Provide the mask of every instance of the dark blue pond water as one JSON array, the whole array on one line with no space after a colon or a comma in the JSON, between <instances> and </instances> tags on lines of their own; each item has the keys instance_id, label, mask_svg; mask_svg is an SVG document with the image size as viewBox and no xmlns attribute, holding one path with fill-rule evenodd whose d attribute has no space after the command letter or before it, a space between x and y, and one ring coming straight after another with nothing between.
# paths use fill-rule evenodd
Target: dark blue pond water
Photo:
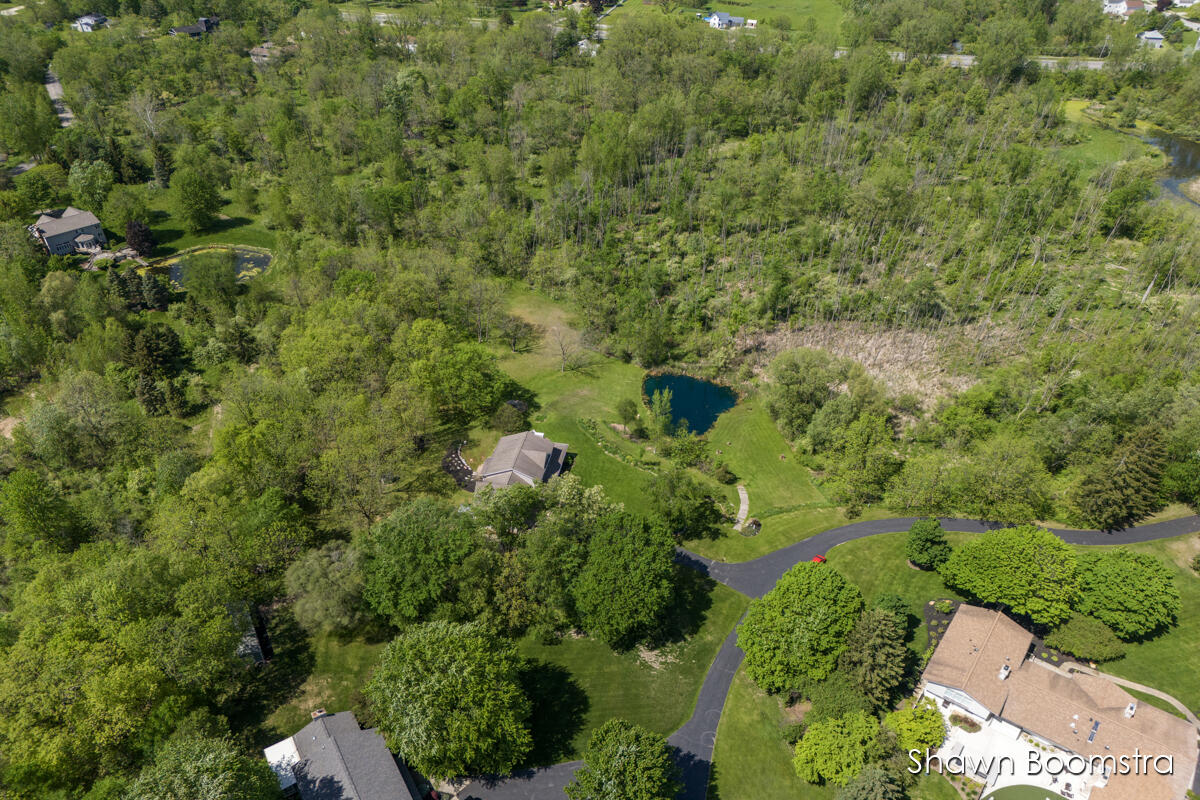
<instances>
[{"instance_id":1,"label":"dark blue pond water","mask_svg":"<svg viewBox=\"0 0 1200 800\"><path fill-rule=\"evenodd\" d=\"M663 374L646 377L642 388L648 399L656 391L669 389L671 393L672 422L678 426L685 419L689 430L702 433L711 428L719 415L733 407L737 400L737 393L722 385L684 375Z\"/></svg>"}]
</instances>

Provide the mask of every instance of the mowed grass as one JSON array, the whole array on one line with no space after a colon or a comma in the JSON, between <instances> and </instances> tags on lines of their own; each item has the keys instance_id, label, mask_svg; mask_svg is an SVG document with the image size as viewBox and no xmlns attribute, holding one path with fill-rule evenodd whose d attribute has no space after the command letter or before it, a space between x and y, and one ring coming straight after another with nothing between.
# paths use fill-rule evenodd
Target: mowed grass
<instances>
[{"instance_id":1,"label":"mowed grass","mask_svg":"<svg viewBox=\"0 0 1200 800\"><path fill-rule=\"evenodd\" d=\"M1200 663L1200 580L1189 566L1190 559L1200 552L1200 537L1193 535L1130 546L1130 550L1149 554L1165 562L1175 572L1180 590L1182 610L1176 626L1152 640L1130 645L1126 656L1120 660L1101 665L1102 670L1152 687L1170 694L1195 712L1200 710L1200 671L1195 666Z\"/></svg>"},{"instance_id":2,"label":"mowed grass","mask_svg":"<svg viewBox=\"0 0 1200 800\"><path fill-rule=\"evenodd\" d=\"M723 451L714 458L724 461L740 482L755 488L750 500L750 515L759 518L801 506L829 506L829 501L813 481L811 471L797 461L796 455L767 412L762 397L753 395L743 399L732 409L721 415L707 435L714 449Z\"/></svg>"},{"instance_id":3,"label":"mowed grass","mask_svg":"<svg viewBox=\"0 0 1200 800\"><path fill-rule=\"evenodd\" d=\"M814 508L783 513L761 519L763 528L756 536L745 536L738 532L726 530L716 539L687 540L684 545L695 552L718 561L733 562L745 561L754 559L827 530L852 522L840 508ZM886 510L870 508L854 520L886 518L892 514ZM750 517L756 517L754 488L752 484L749 488L750 502Z\"/></svg>"},{"instance_id":4,"label":"mowed grass","mask_svg":"<svg viewBox=\"0 0 1200 800\"><path fill-rule=\"evenodd\" d=\"M277 708L267 717L265 728L277 734L276 739L292 735L310 721L312 711L322 707L331 712L349 710L360 702L361 692L378 661L384 645L356 639L344 641L330 635L318 635L309 639L310 651L306 654L311 660L311 670L287 702Z\"/></svg>"},{"instance_id":5,"label":"mowed grass","mask_svg":"<svg viewBox=\"0 0 1200 800\"><path fill-rule=\"evenodd\" d=\"M756 19L761 27L767 20L786 19L793 30L810 30L829 39L838 37L843 14L842 7L834 0L715 0L704 5L685 4L674 10L673 15L685 18L699 26L708 24L695 17L698 13L706 16L715 11L721 11L748 19ZM603 22L617 22L625 16L647 14L664 14L660 5L644 0L627 0L620 7L614 10ZM740 29L733 31L733 35L755 35L754 31ZM730 32L712 30L712 36Z\"/></svg>"},{"instance_id":6,"label":"mowed grass","mask_svg":"<svg viewBox=\"0 0 1200 800\"><path fill-rule=\"evenodd\" d=\"M170 195L162 190L152 194L150 199L151 225L156 244L153 255L157 258L173 255L181 251L198 246L218 244L243 245L271 249L275 246L275 235L239 206L227 200L218 212L220 216L209 230L196 233L186 233L182 224L172 213ZM118 237L123 236L124 231L114 232Z\"/></svg>"},{"instance_id":7,"label":"mowed grass","mask_svg":"<svg viewBox=\"0 0 1200 800\"><path fill-rule=\"evenodd\" d=\"M682 621L684 629L694 626L689 635L646 654L640 651L616 652L606 644L590 638L570 638L548 645L529 637L519 642L519 652L528 659L565 670L571 683L556 688L557 701L578 693L584 698L578 723L569 727L569 743L548 753L556 761L580 757L592 731L607 720L620 717L667 736L681 726L691 715L700 686L723 641L744 612L749 599L731 589L687 573L680 567L685 585L691 583L691 599Z\"/></svg>"},{"instance_id":8,"label":"mowed grass","mask_svg":"<svg viewBox=\"0 0 1200 800\"><path fill-rule=\"evenodd\" d=\"M784 737L785 709L779 697L766 694L756 686L742 669L735 676L718 728L709 796L727 800L830 800L837 795L836 787L808 784L796 776L792 764L792 752ZM959 794L941 775L922 776L908 796L913 800L958 800Z\"/></svg>"}]
</instances>

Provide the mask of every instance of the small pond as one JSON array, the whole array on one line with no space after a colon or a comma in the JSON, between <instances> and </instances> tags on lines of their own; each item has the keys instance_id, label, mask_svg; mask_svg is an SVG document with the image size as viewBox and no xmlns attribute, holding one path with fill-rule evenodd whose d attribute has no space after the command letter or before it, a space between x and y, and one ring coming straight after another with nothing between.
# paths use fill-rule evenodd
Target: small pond
<instances>
[{"instance_id":1,"label":"small pond","mask_svg":"<svg viewBox=\"0 0 1200 800\"><path fill-rule=\"evenodd\" d=\"M1158 181L1164 191L1172 196L1196 205L1196 201L1186 195L1181 186L1200 175L1200 143L1179 137L1160 131L1155 131L1143 137L1145 141L1163 151L1169 160L1166 176Z\"/></svg>"},{"instance_id":2,"label":"small pond","mask_svg":"<svg viewBox=\"0 0 1200 800\"><path fill-rule=\"evenodd\" d=\"M259 274L269 266L271 259L271 252L262 249L234 246L218 246L187 252L158 263L156 267L165 267L172 282L181 287L186 286L186 270L189 259L202 256L225 255L231 259L231 265L237 280L241 281Z\"/></svg>"},{"instance_id":3,"label":"small pond","mask_svg":"<svg viewBox=\"0 0 1200 800\"><path fill-rule=\"evenodd\" d=\"M671 420L677 426L686 419L688 429L698 433L703 433L710 429L719 415L733 407L738 399L737 393L731 389L716 383L684 375L668 374L646 376L642 389L648 399L656 391L671 390Z\"/></svg>"}]
</instances>

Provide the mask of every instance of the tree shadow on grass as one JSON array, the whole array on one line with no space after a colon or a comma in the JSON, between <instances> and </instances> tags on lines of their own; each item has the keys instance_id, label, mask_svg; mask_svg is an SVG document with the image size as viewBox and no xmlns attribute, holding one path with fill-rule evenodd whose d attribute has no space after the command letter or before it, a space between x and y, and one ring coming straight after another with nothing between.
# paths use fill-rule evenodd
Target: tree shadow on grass
<instances>
[{"instance_id":1,"label":"tree shadow on grass","mask_svg":"<svg viewBox=\"0 0 1200 800\"><path fill-rule=\"evenodd\" d=\"M716 586L715 580L677 563L675 567L675 591L671 602L661 615L659 627L651 633L646 642L647 646L654 649L670 644L684 641L698 633L707 618L707 613L712 606L712 593Z\"/></svg>"},{"instance_id":2,"label":"tree shadow on grass","mask_svg":"<svg viewBox=\"0 0 1200 800\"><path fill-rule=\"evenodd\" d=\"M267 624L274 650L273 658L269 662L256 666L247 666L236 687L223 701L220 711L229 719L231 728L239 732L257 749L281 738L266 726L266 720L275 710L294 698L315 667L315 656L308 637L287 609L273 613Z\"/></svg>"},{"instance_id":3,"label":"tree shadow on grass","mask_svg":"<svg viewBox=\"0 0 1200 800\"><path fill-rule=\"evenodd\" d=\"M176 249L170 245L190 234L180 228L172 227L154 227L153 232L156 243L154 256L168 255ZM253 222L248 218L239 216L226 219L215 219L211 225L195 234L199 236L218 234L249 225ZM165 222L168 215L157 212L153 215L155 222Z\"/></svg>"},{"instance_id":4,"label":"tree shadow on grass","mask_svg":"<svg viewBox=\"0 0 1200 800\"><path fill-rule=\"evenodd\" d=\"M533 740L533 749L527 757L523 766L539 766L556 764L574 756L573 740L582 728L585 715L590 706L590 701L582 688L565 667L545 661L533 660L527 662L520 676L523 687L532 704L530 727Z\"/></svg>"}]
</instances>

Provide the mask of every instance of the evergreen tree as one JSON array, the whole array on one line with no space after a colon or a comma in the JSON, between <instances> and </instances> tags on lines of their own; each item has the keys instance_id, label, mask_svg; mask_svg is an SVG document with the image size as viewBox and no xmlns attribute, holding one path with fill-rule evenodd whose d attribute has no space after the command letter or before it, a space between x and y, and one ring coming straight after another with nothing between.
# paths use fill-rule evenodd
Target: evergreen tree
<instances>
[{"instance_id":1,"label":"evergreen tree","mask_svg":"<svg viewBox=\"0 0 1200 800\"><path fill-rule=\"evenodd\" d=\"M141 275L141 295L143 304L148 308L159 311L166 311L170 301L170 292L159 277L148 272Z\"/></svg>"},{"instance_id":2,"label":"evergreen tree","mask_svg":"<svg viewBox=\"0 0 1200 800\"><path fill-rule=\"evenodd\" d=\"M908 651L904 643L905 631L900 621L889 611L877 607L864 612L846 641L846 648L839 658L839 668L863 694L878 706L885 706L904 680L908 661Z\"/></svg>"},{"instance_id":3,"label":"evergreen tree","mask_svg":"<svg viewBox=\"0 0 1200 800\"><path fill-rule=\"evenodd\" d=\"M1099 463L1086 473L1076 488L1072 498L1081 520L1087 524L1103 530L1117 529L1138 521L1154 513L1162 507L1161 486L1166 456L1166 445L1157 427L1147 426L1131 434L1106 462Z\"/></svg>"},{"instance_id":4,"label":"evergreen tree","mask_svg":"<svg viewBox=\"0 0 1200 800\"><path fill-rule=\"evenodd\" d=\"M834 800L905 800L906 794L903 786L898 779L885 769L878 766L872 766L865 769L837 793Z\"/></svg>"}]
</instances>

